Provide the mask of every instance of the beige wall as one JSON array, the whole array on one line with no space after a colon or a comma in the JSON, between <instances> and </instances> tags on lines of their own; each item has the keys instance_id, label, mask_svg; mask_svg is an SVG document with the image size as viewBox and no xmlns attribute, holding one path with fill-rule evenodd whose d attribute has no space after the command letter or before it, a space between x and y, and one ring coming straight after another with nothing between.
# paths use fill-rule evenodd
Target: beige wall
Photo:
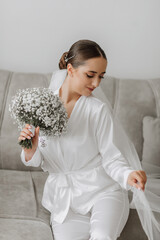
<instances>
[{"instance_id":1,"label":"beige wall","mask_svg":"<svg viewBox=\"0 0 160 240\"><path fill-rule=\"evenodd\" d=\"M160 0L0 0L0 68L16 71L35 72L40 72L44 73L51 72L57 69L59 60L63 52L69 50L70 46L76 41L80 39L90 39L96 41L105 51L109 62L107 70L107 74L117 77L140 78L152 78L160 76L160 13L159 15L160 4Z\"/></svg>"}]
</instances>

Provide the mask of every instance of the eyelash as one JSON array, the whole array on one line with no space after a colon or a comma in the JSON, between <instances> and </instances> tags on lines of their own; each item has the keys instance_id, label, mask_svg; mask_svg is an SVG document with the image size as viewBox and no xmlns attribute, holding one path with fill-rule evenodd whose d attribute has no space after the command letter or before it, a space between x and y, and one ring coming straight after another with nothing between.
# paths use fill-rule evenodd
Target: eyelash
<instances>
[{"instance_id":1,"label":"eyelash","mask_svg":"<svg viewBox=\"0 0 160 240\"><path fill-rule=\"evenodd\" d=\"M90 78L94 77L87 74L88 79L89 78ZM99 78L103 78L105 77L101 77Z\"/></svg>"}]
</instances>

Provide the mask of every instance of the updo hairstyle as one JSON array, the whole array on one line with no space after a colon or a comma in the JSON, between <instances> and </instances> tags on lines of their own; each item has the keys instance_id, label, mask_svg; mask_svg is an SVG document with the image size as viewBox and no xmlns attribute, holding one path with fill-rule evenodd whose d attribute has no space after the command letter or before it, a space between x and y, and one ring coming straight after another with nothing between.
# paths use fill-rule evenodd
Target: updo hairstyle
<instances>
[{"instance_id":1,"label":"updo hairstyle","mask_svg":"<svg viewBox=\"0 0 160 240\"><path fill-rule=\"evenodd\" d=\"M84 65L86 60L97 57L102 57L107 60L107 58L104 51L102 49L96 42L89 40L80 40L76 42L75 42L70 48L68 52L64 52L60 59L59 64L59 69L67 69L67 66L70 62L74 68L78 68L80 65Z\"/></svg>"}]
</instances>

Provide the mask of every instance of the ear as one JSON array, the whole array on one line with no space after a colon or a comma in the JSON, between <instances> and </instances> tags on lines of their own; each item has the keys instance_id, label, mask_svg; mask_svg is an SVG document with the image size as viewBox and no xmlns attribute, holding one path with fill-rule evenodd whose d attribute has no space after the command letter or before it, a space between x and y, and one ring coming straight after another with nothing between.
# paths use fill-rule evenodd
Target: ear
<instances>
[{"instance_id":1,"label":"ear","mask_svg":"<svg viewBox=\"0 0 160 240\"><path fill-rule=\"evenodd\" d=\"M67 66L68 75L71 77L72 77L75 70L70 62Z\"/></svg>"}]
</instances>

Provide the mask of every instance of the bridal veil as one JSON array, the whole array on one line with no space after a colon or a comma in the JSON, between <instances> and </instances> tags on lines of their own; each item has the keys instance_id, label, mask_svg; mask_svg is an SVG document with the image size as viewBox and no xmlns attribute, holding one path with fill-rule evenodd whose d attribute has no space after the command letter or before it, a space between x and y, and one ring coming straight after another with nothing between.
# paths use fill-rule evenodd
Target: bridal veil
<instances>
[{"instance_id":1,"label":"bridal veil","mask_svg":"<svg viewBox=\"0 0 160 240\"><path fill-rule=\"evenodd\" d=\"M133 144L124 130L118 118L113 114L113 110L109 101L100 86L94 90L92 94L97 98L106 103L108 109L113 116L114 132L114 142L115 146L119 149L132 168L136 170L145 170L147 177L147 181L145 187L145 191L139 190L134 187L130 187L131 195L132 195L132 199L130 203L130 208L136 209L143 228L149 240L160 240L160 168L152 164L144 163L142 165L135 148ZM67 74L67 68L62 70L58 70L54 72L51 79L49 88L53 89L54 91L61 86ZM156 168L156 174L150 174L147 169L153 170L153 173Z\"/></svg>"}]
</instances>

